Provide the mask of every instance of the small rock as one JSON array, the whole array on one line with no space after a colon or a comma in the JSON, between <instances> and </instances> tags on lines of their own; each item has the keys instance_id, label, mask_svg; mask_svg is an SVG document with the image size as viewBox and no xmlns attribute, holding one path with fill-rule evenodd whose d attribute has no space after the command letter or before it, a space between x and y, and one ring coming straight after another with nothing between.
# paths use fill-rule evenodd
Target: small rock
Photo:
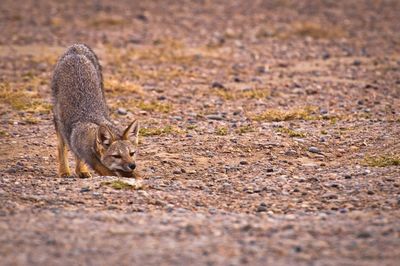
<instances>
[{"instance_id":1,"label":"small rock","mask_svg":"<svg viewBox=\"0 0 400 266\"><path fill-rule=\"evenodd\" d=\"M362 65L360 64L363 63L359 60L357 59L353 61L353 65L356 66Z\"/></svg>"},{"instance_id":2,"label":"small rock","mask_svg":"<svg viewBox=\"0 0 400 266\"><path fill-rule=\"evenodd\" d=\"M234 77L233 81L237 83L243 82L243 80L242 79L238 77Z\"/></svg>"},{"instance_id":3,"label":"small rock","mask_svg":"<svg viewBox=\"0 0 400 266\"><path fill-rule=\"evenodd\" d=\"M223 120L223 117L221 115L213 114L211 115L207 115L206 118L210 120L215 120L219 121Z\"/></svg>"},{"instance_id":4,"label":"small rock","mask_svg":"<svg viewBox=\"0 0 400 266\"><path fill-rule=\"evenodd\" d=\"M174 116L171 118L178 121L182 121L184 119L180 116Z\"/></svg>"},{"instance_id":5,"label":"small rock","mask_svg":"<svg viewBox=\"0 0 400 266\"><path fill-rule=\"evenodd\" d=\"M237 110L233 112L233 115L239 115L241 112L241 110Z\"/></svg>"},{"instance_id":6,"label":"small rock","mask_svg":"<svg viewBox=\"0 0 400 266\"><path fill-rule=\"evenodd\" d=\"M162 100L166 100L166 96L162 95L161 95L157 97L157 100L164 101Z\"/></svg>"},{"instance_id":7,"label":"small rock","mask_svg":"<svg viewBox=\"0 0 400 266\"><path fill-rule=\"evenodd\" d=\"M138 14L136 17L137 19L143 21L143 22L147 22L148 21L148 17L144 14Z\"/></svg>"},{"instance_id":8,"label":"small rock","mask_svg":"<svg viewBox=\"0 0 400 266\"><path fill-rule=\"evenodd\" d=\"M85 187L81 188L80 192L83 193L91 191L90 187Z\"/></svg>"},{"instance_id":9,"label":"small rock","mask_svg":"<svg viewBox=\"0 0 400 266\"><path fill-rule=\"evenodd\" d=\"M259 66L256 68L256 72L260 74L263 74L267 72L266 69L266 67L264 66Z\"/></svg>"},{"instance_id":10,"label":"small rock","mask_svg":"<svg viewBox=\"0 0 400 266\"><path fill-rule=\"evenodd\" d=\"M302 247L300 246L295 246L293 249L294 252L298 253L302 252Z\"/></svg>"},{"instance_id":11,"label":"small rock","mask_svg":"<svg viewBox=\"0 0 400 266\"><path fill-rule=\"evenodd\" d=\"M321 153L321 151L316 147L312 146L308 148L308 151L312 153Z\"/></svg>"},{"instance_id":12,"label":"small rock","mask_svg":"<svg viewBox=\"0 0 400 266\"><path fill-rule=\"evenodd\" d=\"M244 160L242 160L241 162L240 160L240 165L248 165L248 162Z\"/></svg>"},{"instance_id":13,"label":"small rock","mask_svg":"<svg viewBox=\"0 0 400 266\"><path fill-rule=\"evenodd\" d=\"M267 212L268 210L266 205L262 203L257 207L256 212Z\"/></svg>"},{"instance_id":14,"label":"small rock","mask_svg":"<svg viewBox=\"0 0 400 266\"><path fill-rule=\"evenodd\" d=\"M173 174L181 174L182 173L181 169L175 169L174 171L173 169Z\"/></svg>"},{"instance_id":15,"label":"small rock","mask_svg":"<svg viewBox=\"0 0 400 266\"><path fill-rule=\"evenodd\" d=\"M345 177L343 178L347 179L351 179L353 177L349 174L347 174L343 176Z\"/></svg>"},{"instance_id":16,"label":"small rock","mask_svg":"<svg viewBox=\"0 0 400 266\"><path fill-rule=\"evenodd\" d=\"M332 193L328 193L330 192L326 193L323 195L322 194L322 198L329 199L338 199L338 196L336 194Z\"/></svg>"},{"instance_id":17,"label":"small rock","mask_svg":"<svg viewBox=\"0 0 400 266\"><path fill-rule=\"evenodd\" d=\"M322 54L322 59L325 60L329 59L331 56L329 52L324 51Z\"/></svg>"},{"instance_id":18,"label":"small rock","mask_svg":"<svg viewBox=\"0 0 400 266\"><path fill-rule=\"evenodd\" d=\"M126 115L127 114L127 110L124 108L118 108L117 111L118 114L121 115Z\"/></svg>"},{"instance_id":19,"label":"small rock","mask_svg":"<svg viewBox=\"0 0 400 266\"><path fill-rule=\"evenodd\" d=\"M272 168L267 168L266 171L268 173L274 172L274 169Z\"/></svg>"},{"instance_id":20,"label":"small rock","mask_svg":"<svg viewBox=\"0 0 400 266\"><path fill-rule=\"evenodd\" d=\"M10 167L10 168L5 171L5 172L10 174L18 172L16 171L18 170L14 167Z\"/></svg>"},{"instance_id":21,"label":"small rock","mask_svg":"<svg viewBox=\"0 0 400 266\"><path fill-rule=\"evenodd\" d=\"M222 83L218 82L216 82L216 81L212 83L211 86L212 88L225 89L225 87Z\"/></svg>"},{"instance_id":22,"label":"small rock","mask_svg":"<svg viewBox=\"0 0 400 266\"><path fill-rule=\"evenodd\" d=\"M370 238L371 236L372 235L368 232L363 231L365 232L361 232L356 236L359 238Z\"/></svg>"},{"instance_id":23,"label":"small rock","mask_svg":"<svg viewBox=\"0 0 400 266\"><path fill-rule=\"evenodd\" d=\"M328 110L321 108L320 110L320 114L327 114L328 112Z\"/></svg>"}]
</instances>

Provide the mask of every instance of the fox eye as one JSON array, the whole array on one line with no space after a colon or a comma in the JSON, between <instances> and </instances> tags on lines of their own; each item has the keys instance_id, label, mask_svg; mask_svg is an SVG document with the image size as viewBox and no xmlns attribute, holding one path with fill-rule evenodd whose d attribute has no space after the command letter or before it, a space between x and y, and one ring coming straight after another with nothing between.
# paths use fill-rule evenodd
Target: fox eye
<instances>
[{"instance_id":1,"label":"fox eye","mask_svg":"<svg viewBox=\"0 0 400 266\"><path fill-rule=\"evenodd\" d=\"M119 159L121 158L121 155L117 154L111 156L114 158Z\"/></svg>"},{"instance_id":2,"label":"fox eye","mask_svg":"<svg viewBox=\"0 0 400 266\"><path fill-rule=\"evenodd\" d=\"M131 157L135 154L135 151L133 151L129 153Z\"/></svg>"}]
</instances>

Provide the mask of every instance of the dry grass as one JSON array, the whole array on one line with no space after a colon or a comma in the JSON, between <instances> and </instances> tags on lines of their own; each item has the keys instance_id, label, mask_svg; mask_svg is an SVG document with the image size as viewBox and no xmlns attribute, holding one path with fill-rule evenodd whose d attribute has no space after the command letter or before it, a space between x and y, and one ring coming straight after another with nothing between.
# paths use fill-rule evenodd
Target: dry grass
<instances>
[{"instance_id":1,"label":"dry grass","mask_svg":"<svg viewBox=\"0 0 400 266\"><path fill-rule=\"evenodd\" d=\"M32 113L49 113L51 109L51 104L41 101L39 96L36 92L26 91L20 88L14 88L8 83L2 83L0 86L0 101L1 103L9 105L12 109L20 111L26 111Z\"/></svg>"},{"instance_id":2,"label":"dry grass","mask_svg":"<svg viewBox=\"0 0 400 266\"><path fill-rule=\"evenodd\" d=\"M226 100L230 100L249 99L264 99L269 96L270 96L270 92L269 89L263 88L255 88L253 89L239 90L219 89L212 89L211 92L216 95Z\"/></svg>"},{"instance_id":3,"label":"dry grass","mask_svg":"<svg viewBox=\"0 0 400 266\"><path fill-rule=\"evenodd\" d=\"M251 132L254 132L255 131L253 127L249 125L244 125L246 126L241 126L234 131L239 134L243 134Z\"/></svg>"},{"instance_id":4,"label":"dry grass","mask_svg":"<svg viewBox=\"0 0 400 266\"><path fill-rule=\"evenodd\" d=\"M111 77L105 79L104 84L105 89L107 93L118 94L118 95L123 94L129 94L133 93L138 94L142 94L143 92L142 88L140 85L127 81L120 81L115 78Z\"/></svg>"},{"instance_id":5,"label":"dry grass","mask_svg":"<svg viewBox=\"0 0 400 266\"><path fill-rule=\"evenodd\" d=\"M228 134L228 129L227 127L219 126L221 127L216 127L215 130L215 134L220 136L224 136Z\"/></svg>"},{"instance_id":6,"label":"dry grass","mask_svg":"<svg viewBox=\"0 0 400 266\"><path fill-rule=\"evenodd\" d=\"M298 120L308 120L317 119L317 117L311 115L316 110L316 108L308 106L307 107L294 109L292 110L288 110L270 109L260 114L253 117L252 119L256 121L271 121L277 122L281 121Z\"/></svg>"},{"instance_id":7,"label":"dry grass","mask_svg":"<svg viewBox=\"0 0 400 266\"><path fill-rule=\"evenodd\" d=\"M88 26L98 28L108 27L115 26L120 26L126 24L127 22L124 18L117 16L112 16L105 14L100 14L90 19L87 23Z\"/></svg>"},{"instance_id":8,"label":"dry grass","mask_svg":"<svg viewBox=\"0 0 400 266\"><path fill-rule=\"evenodd\" d=\"M300 132L287 128L277 128L276 131L282 133L289 135L291 137L303 138L307 135L304 133Z\"/></svg>"},{"instance_id":9,"label":"dry grass","mask_svg":"<svg viewBox=\"0 0 400 266\"><path fill-rule=\"evenodd\" d=\"M288 34L292 35L296 35L302 37L311 37L315 39L331 39L338 38L346 36L345 32L341 29L337 27L330 25L323 25L315 23L309 22L305 22L301 23L297 23L292 26L292 31Z\"/></svg>"},{"instance_id":10,"label":"dry grass","mask_svg":"<svg viewBox=\"0 0 400 266\"><path fill-rule=\"evenodd\" d=\"M138 189L142 188L128 183L121 180L114 180L112 181L105 181L100 184L103 185L108 186L110 187L117 190L127 190L134 189Z\"/></svg>"},{"instance_id":11,"label":"dry grass","mask_svg":"<svg viewBox=\"0 0 400 266\"><path fill-rule=\"evenodd\" d=\"M385 154L387 155L382 155L371 157L367 157L364 159L364 163L368 166L375 167L380 167L395 166L399 166L400 164L400 156L395 154Z\"/></svg>"},{"instance_id":12,"label":"dry grass","mask_svg":"<svg viewBox=\"0 0 400 266\"><path fill-rule=\"evenodd\" d=\"M155 102L148 102L140 101L136 103L136 105L137 107L145 111L154 112L165 113L169 113L173 108L171 104L166 103L162 103L154 101Z\"/></svg>"},{"instance_id":13,"label":"dry grass","mask_svg":"<svg viewBox=\"0 0 400 266\"><path fill-rule=\"evenodd\" d=\"M166 135L177 134L181 134L182 132L181 130L172 126L166 126L162 128L140 128L140 135L143 136L151 136Z\"/></svg>"}]
</instances>

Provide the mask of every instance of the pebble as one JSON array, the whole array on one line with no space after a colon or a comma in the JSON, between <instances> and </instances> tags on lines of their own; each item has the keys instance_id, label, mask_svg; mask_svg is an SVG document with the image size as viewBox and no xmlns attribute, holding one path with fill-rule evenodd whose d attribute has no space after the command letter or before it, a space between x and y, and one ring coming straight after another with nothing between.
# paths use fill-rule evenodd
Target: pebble
<instances>
[{"instance_id":1,"label":"pebble","mask_svg":"<svg viewBox=\"0 0 400 266\"><path fill-rule=\"evenodd\" d=\"M330 53L325 51L325 52L322 53L322 59L326 60L330 58L331 57Z\"/></svg>"},{"instance_id":2,"label":"pebble","mask_svg":"<svg viewBox=\"0 0 400 266\"><path fill-rule=\"evenodd\" d=\"M312 146L308 148L308 151L312 153L321 153L321 151L316 147Z\"/></svg>"},{"instance_id":3,"label":"pebble","mask_svg":"<svg viewBox=\"0 0 400 266\"><path fill-rule=\"evenodd\" d=\"M242 160L241 162L240 160L240 165L248 165L248 162L244 160Z\"/></svg>"},{"instance_id":4,"label":"pebble","mask_svg":"<svg viewBox=\"0 0 400 266\"><path fill-rule=\"evenodd\" d=\"M88 187L84 187L82 188L81 188L80 192L83 193L91 191L92 190Z\"/></svg>"},{"instance_id":5,"label":"pebble","mask_svg":"<svg viewBox=\"0 0 400 266\"><path fill-rule=\"evenodd\" d=\"M127 109L123 108L118 108L117 111L118 114L121 115L126 115L127 113Z\"/></svg>"},{"instance_id":6,"label":"pebble","mask_svg":"<svg viewBox=\"0 0 400 266\"><path fill-rule=\"evenodd\" d=\"M345 177L343 178L347 179L351 179L353 177L349 174L347 174L343 176Z\"/></svg>"},{"instance_id":7,"label":"pebble","mask_svg":"<svg viewBox=\"0 0 400 266\"><path fill-rule=\"evenodd\" d=\"M225 89L225 87L222 83L218 82L216 82L216 81L212 83L211 86L212 88Z\"/></svg>"},{"instance_id":8,"label":"pebble","mask_svg":"<svg viewBox=\"0 0 400 266\"><path fill-rule=\"evenodd\" d=\"M370 238L371 236L372 235L368 232L363 231L365 232L361 232L356 236L359 238Z\"/></svg>"},{"instance_id":9,"label":"pebble","mask_svg":"<svg viewBox=\"0 0 400 266\"><path fill-rule=\"evenodd\" d=\"M182 121L184 119L180 116L174 116L171 118L178 121Z\"/></svg>"},{"instance_id":10,"label":"pebble","mask_svg":"<svg viewBox=\"0 0 400 266\"><path fill-rule=\"evenodd\" d=\"M181 174L182 173L181 169L175 169L174 171L173 169L173 174Z\"/></svg>"},{"instance_id":11,"label":"pebble","mask_svg":"<svg viewBox=\"0 0 400 266\"><path fill-rule=\"evenodd\" d=\"M328 193L323 194L322 197L322 198L331 199L338 199L338 196L336 194L328 192Z\"/></svg>"},{"instance_id":12,"label":"pebble","mask_svg":"<svg viewBox=\"0 0 400 266\"><path fill-rule=\"evenodd\" d=\"M321 110L320 108L320 114L327 114L328 112L328 110L322 108Z\"/></svg>"},{"instance_id":13,"label":"pebble","mask_svg":"<svg viewBox=\"0 0 400 266\"><path fill-rule=\"evenodd\" d=\"M5 172L10 174L18 172L17 171L17 169L13 167L10 167L10 168L5 171Z\"/></svg>"},{"instance_id":14,"label":"pebble","mask_svg":"<svg viewBox=\"0 0 400 266\"><path fill-rule=\"evenodd\" d=\"M162 95L161 95L157 97L157 100L163 101L161 100L166 100L166 96Z\"/></svg>"},{"instance_id":15,"label":"pebble","mask_svg":"<svg viewBox=\"0 0 400 266\"><path fill-rule=\"evenodd\" d=\"M266 67L264 66L258 66L256 69L257 73L262 74L266 73L267 71L266 72Z\"/></svg>"},{"instance_id":16,"label":"pebble","mask_svg":"<svg viewBox=\"0 0 400 266\"><path fill-rule=\"evenodd\" d=\"M267 212L268 210L268 209L265 203L262 203L257 207L256 212Z\"/></svg>"},{"instance_id":17,"label":"pebble","mask_svg":"<svg viewBox=\"0 0 400 266\"><path fill-rule=\"evenodd\" d=\"M223 120L223 117L220 115L213 114L211 115L207 115L206 118L210 120L215 120L219 121Z\"/></svg>"},{"instance_id":18,"label":"pebble","mask_svg":"<svg viewBox=\"0 0 400 266\"><path fill-rule=\"evenodd\" d=\"M359 60L357 59L353 61L353 65L356 66L362 65L360 64L363 63Z\"/></svg>"}]
</instances>

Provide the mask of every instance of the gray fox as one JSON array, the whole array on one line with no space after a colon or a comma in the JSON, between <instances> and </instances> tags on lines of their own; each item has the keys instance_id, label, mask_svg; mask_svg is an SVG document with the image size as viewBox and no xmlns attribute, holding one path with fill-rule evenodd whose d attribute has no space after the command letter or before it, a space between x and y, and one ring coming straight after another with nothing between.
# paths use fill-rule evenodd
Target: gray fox
<instances>
[{"instance_id":1,"label":"gray fox","mask_svg":"<svg viewBox=\"0 0 400 266\"><path fill-rule=\"evenodd\" d=\"M130 177L135 177L134 170L136 166L135 160L138 143L139 124L135 119L125 130L121 130L110 120L109 113L105 100L103 85L102 68L96 55L91 48L84 44L76 44L69 47L59 59L55 68L51 84L53 100L53 108L54 120L58 143L59 177L71 176L67 155L67 145L76 157L76 167L75 172L78 177L85 178L92 177L87 166L89 166L100 175L106 175Z\"/></svg>"}]
</instances>

